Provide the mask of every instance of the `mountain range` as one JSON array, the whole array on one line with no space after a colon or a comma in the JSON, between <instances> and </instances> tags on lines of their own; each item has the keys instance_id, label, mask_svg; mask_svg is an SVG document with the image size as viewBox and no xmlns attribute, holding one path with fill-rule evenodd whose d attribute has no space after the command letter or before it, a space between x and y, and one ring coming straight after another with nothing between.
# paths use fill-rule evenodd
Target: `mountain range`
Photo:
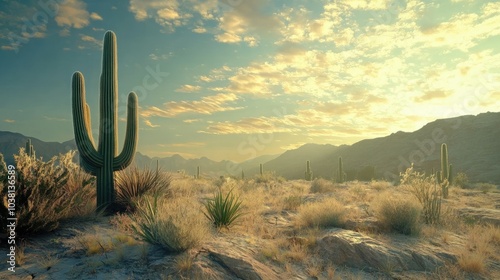
<instances>
[{"instance_id":1,"label":"mountain range","mask_svg":"<svg viewBox=\"0 0 500 280\"><path fill-rule=\"evenodd\" d=\"M469 115L433 121L414 132L404 132L400 131L384 137L363 140L351 145L306 144L296 149L289 150L279 155L266 155L239 163L226 160L217 162L204 157L196 159L186 159L179 155L162 158L151 158L137 151L135 160L137 165L156 167L157 163L163 170L184 172L191 175L195 174L198 165L203 176L215 177L221 175L241 177L242 170L247 178L259 174L259 164L263 164L264 171L271 171L288 179L305 179L306 161L310 161L314 177L331 179L335 177L339 157L342 157L343 167L349 179L369 180L373 178L396 181L400 172L404 171L412 162L419 171L428 172L440 169L440 147L443 142L448 145L449 161L453 165L454 173L465 172L472 182L488 182L500 184L500 112L489 112L476 115ZM73 139L62 143L46 142L14 132L0 131L0 153L4 154L6 162L13 163L13 154L18 153L20 147L24 147L29 137L37 155L47 159L55 155L77 149Z\"/></svg>"}]
</instances>

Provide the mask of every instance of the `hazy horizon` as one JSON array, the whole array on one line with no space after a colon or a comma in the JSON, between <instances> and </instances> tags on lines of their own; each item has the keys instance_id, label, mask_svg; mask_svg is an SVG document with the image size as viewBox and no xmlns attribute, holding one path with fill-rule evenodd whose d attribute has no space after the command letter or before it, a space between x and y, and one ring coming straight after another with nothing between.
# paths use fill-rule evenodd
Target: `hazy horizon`
<instances>
[{"instance_id":1,"label":"hazy horizon","mask_svg":"<svg viewBox=\"0 0 500 280\"><path fill-rule=\"evenodd\" d=\"M398 131L415 131L427 123L438 119L498 111L500 103L500 46L500 3L491 1L450 0L444 1L353 0L349 1L213 1L109 1L102 3L78 0L58 0L58 6L42 6L39 1L27 1L23 4L12 1L0 1L0 96L0 130L16 132L42 140L60 142L73 139L70 81L74 71L81 71L85 77L87 98L91 111L93 129L96 134L99 122L98 86L101 69L102 39L106 30L112 30L117 34L118 50L119 118L124 119L125 99L130 90L139 95L140 130L138 151L151 157L164 157L178 154L186 158L206 157L218 161L224 159L240 162L256 156L279 154L307 143L349 145L361 140L385 136ZM124 138L125 122L120 121L118 142L122 146Z\"/></svg>"}]
</instances>

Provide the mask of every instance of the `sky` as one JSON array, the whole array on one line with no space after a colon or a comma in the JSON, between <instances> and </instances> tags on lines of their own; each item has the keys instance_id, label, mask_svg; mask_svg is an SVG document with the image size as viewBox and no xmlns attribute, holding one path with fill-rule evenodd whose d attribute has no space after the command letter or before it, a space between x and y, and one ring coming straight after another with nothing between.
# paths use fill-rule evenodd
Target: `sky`
<instances>
[{"instance_id":1,"label":"sky","mask_svg":"<svg viewBox=\"0 0 500 280\"><path fill-rule=\"evenodd\" d=\"M499 111L500 103L500 2L481 0L339 0L335 1L313 0L132 0L128 1L40 0L15 1L0 0L0 130L17 132L46 141L62 142L74 138L71 107L71 75L78 70L85 76L88 103L91 111L94 137L98 138L99 108L99 81L104 33L109 29L116 33L118 46L119 122L119 144L124 141L127 94L132 91L137 92L139 103L139 138L138 151L152 157L164 157L178 154L187 158L207 157L214 160L244 161L260 155L279 154L307 143L340 145L383 136L399 131L413 131L436 119Z\"/></svg>"}]
</instances>

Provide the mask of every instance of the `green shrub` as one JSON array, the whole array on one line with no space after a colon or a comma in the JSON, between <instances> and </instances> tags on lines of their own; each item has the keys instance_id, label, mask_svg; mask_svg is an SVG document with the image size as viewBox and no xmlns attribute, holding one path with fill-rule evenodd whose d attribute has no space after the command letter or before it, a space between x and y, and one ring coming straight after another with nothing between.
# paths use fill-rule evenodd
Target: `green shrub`
<instances>
[{"instance_id":1,"label":"green shrub","mask_svg":"<svg viewBox=\"0 0 500 280\"><path fill-rule=\"evenodd\" d=\"M86 209L88 203L95 203L95 193L93 177L85 173L72 161L75 154L74 150L54 157L47 162L31 157L25 153L24 148L21 148L19 155L15 155L15 177L16 197L15 212L17 220L16 230L18 237L43 232L48 232L57 228L61 220L73 215L82 209ZM7 195L7 176L2 174L2 195L4 199L1 205L1 213L5 213L8 206ZM6 170L5 163L2 159L0 170ZM5 223L1 224L5 231Z\"/></svg>"},{"instance_id":2,"label":"green shrub","mask_svg":"<svg viewBox=\"0 0 500 280\"><path fill-rule=\"evenodd\" d=\"M204 205L206 211L202 213L209 219L216 228L228 227L238 218L243 215L242 209L241 205L242 201L232 193L232 189L226 194L219 188L212 199L207 199Z\"/></svg>"},{"instance_id":3,"label":"green shrub","mask_svg":"<svg viewBox=\"0 0 500 280\"><path fill-rule=\"evenodd\" d=\"M420 219L421 209L419 205L409 200L392 199L388 199L387 198L377 202L375 214L382 226L390 230L407 235L414 235L419 233L421 226Z\"/></svg>"},{"instance_id":4,"label":"green shrub","mask_svg":"<svg viewBox=\"0 0 500 280\"><path fill-rule=\"evenodd\" d=\"M207 240L210 236L210 228L203 215L198 211L199 207L191 198L179 198L167 201L156 194L155 196L145 196L138 202L136 212L130 215L132 222L131 226L134 232L144 240L150 243L159 245L169 252L181 252L199 245L202 241Z\"/></svg>"},{"instance_id":5,"label":"green shrub","mask_svg":"<svg viewBox=\"0 0 500 280\"><path fill-rule=\"evenodd\" d=\"M455 186L462 188L468 188L469 186L469 181L468 177L465 173L461 172L458 172L453 180L452 185Z\"/></svg>"},{"instance_id":6,"label":"green shrub","mask_svg":"<svg viewBox=\"0 0 500 280\"><path fill-rule=\"evenodd\" d=\"M115 173L116 199L118 209L122 210L135 211L137 200L144 195L149 194L167 194L170 188L171 178L160 170L144 169L140 169L136 166L132 166Z\"/></svg>"}]
</instances>

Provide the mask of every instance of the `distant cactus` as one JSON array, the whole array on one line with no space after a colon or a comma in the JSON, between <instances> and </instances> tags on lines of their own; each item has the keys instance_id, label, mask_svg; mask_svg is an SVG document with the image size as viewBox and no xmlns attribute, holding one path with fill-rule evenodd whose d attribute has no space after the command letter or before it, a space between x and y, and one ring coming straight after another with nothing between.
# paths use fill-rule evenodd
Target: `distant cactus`
<instances>
[{"instance_id":1,"label":"distant cactus","mask_svg":"<svg viewBox=\"0 0 500 280\"><path fill-rule=\"evenodd\" d=\"M337 183L344 183L346 178L346 175L344 171L343 170L343 166L342 157L339 157L338 163L337 176Z\"/></svg>"},{"instance_id":2,"label":"distant cactus","mask_svg":"<svg viewBox=\"0 0 500 280\"><path fill-rule=\"evenodd\" d=\"M200 166L197 166L197 169L195 177L196 179L200 179Z\"/></svg>"},{"instance_id":3,"label":"distant cactus","mask_svg":"<svg viewBox=\"0 0 500 280\"><path fill-rule=\"evenodd\" d=\"M448 196L449 185L451 184L452 180L452 166L450 163L449 165L447 146L444 142L441 146L441 171L438 171L436 176L439 184L441 185L443 198L447 198Z\"/></svg>"},{"instance_id":4,"label":"distant cactus","mask_svg":"<svg viewBox=\"0 0 500 280\"><path fill-rule=\"evenodd\" d=\"M244 180L245 177L244 172L242 169L241 175L241 179Z\"/></svg>"},{"instance_id":5,"label":"distant cactus","mask_svg":"<svg viewBox=\"0 0 500 280\"><path fill-rule=\"evenodd\" d=\"M260 176L263 176L263 164L260 164Z\"/></svg>"},{"instance_id":6,"label":"distant cactus","mask_svg":"<svg viewBox=\"0 0 500 280\"><path fill-rule=\"evenodd\" d=\"M83 73L74 72L72 79L72 102L74 133L77 146L80 154L81 164L86 171L96 176L97 186L97 210L109 213L115 201L114 172L126 168L133 160L138 140L138 108L137 95L132 91L128 96L128 103L127 120L125 140L122 152L118 155L118 129L117 104L118 100L117 57L116 35L111 31L107 31L104 37L102 64L102 73L100 79L100 114L99 139L97 148L93 139L90 119L90 110L85 98L85 86Z\"/></svg>"},{"instance_id":7,"label":"distant cactus","mask_svg":"<svg viewBox=\"0 0 500 280\"><path fill-rule=\"evenodd\" d=\"M308 181L312 181L313 177L313 173L310 167L310 161L308 161L310 160L306 161L306 165L305 180Z\"/></svg>"},{"instance_id":8,"label":"distant cactus","mask_svg":"<svg viewBox=\"0 0 500 280\"><path fill-rule=\"evenodd\" d=\"M36 158L35 151L33 146L31 142L31 139L28 139L26 143L25 151L27 155L31 158Z\"/></svg>"}]
</instances>

